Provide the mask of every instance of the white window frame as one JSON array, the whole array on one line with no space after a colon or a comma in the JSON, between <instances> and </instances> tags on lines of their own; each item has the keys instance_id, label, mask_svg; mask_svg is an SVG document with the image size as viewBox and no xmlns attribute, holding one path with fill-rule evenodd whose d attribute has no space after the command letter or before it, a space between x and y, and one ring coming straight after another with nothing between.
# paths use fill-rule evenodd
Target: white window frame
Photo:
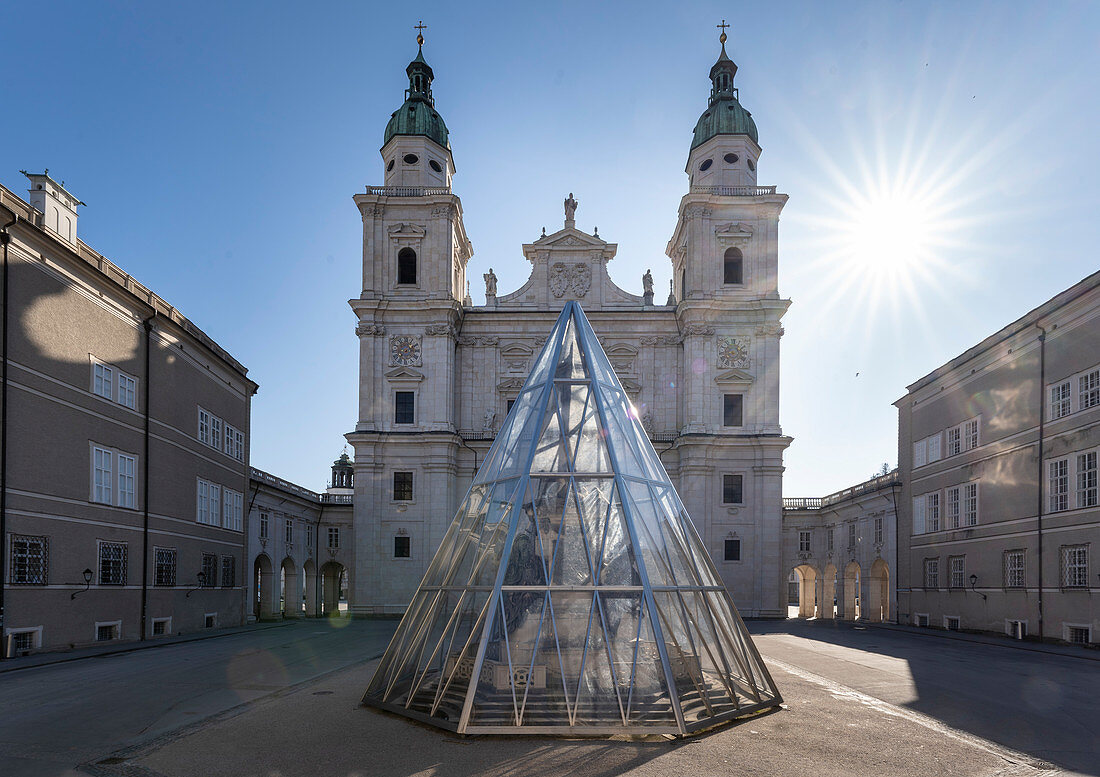
<instances>
[{"instance_id":1,"label":"white window frame","mask_svg":"<svg viewBox=\"0 0 1100 777\"><path fill-rule=\"evenodd\" d=\"M329 526L327 533L327 547L331 549L340 549L340 527L336 526ZM335 537L335 544L332 542Z\"/></svg>"},{"instance_id":2,"label":"white window frame","mask_svg":"<svg viewBox=\"0 0 1100 777\"><path fill-rule=\"evenodd\" d=\"M6 652L10 643L14 649L14 641L13 637L17 635L32 634L32 642L31 651L40 650L42 646L42 640L43 626L39 625L40 626L28 627L4 628L4 642L1 648ZM8 655L8 657L14 657L14 650Z\"/></svg>"},{"instance_id":3,"label":"white window frame","mask_svg":"<svg viewBox=\"0 0 1100 777\"><path fill-rule=\"evenodd\" d=\"M944 527L948 530L960 528L961 524L962 507L961 500L961 486L954 486L945 489L944 522Z\"/></svg>"},{"instance_id":4,"label":"white window frame","mask_svg":"<svg viewBox=\"0 0 1100 777\"><path fill-rule=\"evenodd\" d=\"M1075 453L1073 457L1075 471L1074 476L1075 505L1077 509L1092 507L1096 507L1100 501L1100 488L1097 483L1100 478L1100 449L1093 449Z\"/></svg>"},{"instance_id":5,"label":"white window frame","mask_svg":"<svg viewBox=\"0 0 1100 777\"><path fill-rule=\"evenodd\" d=\"M924 558L924 589L939 590L939 557Z\"/></svg>"},{"instance_id":6,"label":"white window frame","mask_svg":"<svg viewBox=\"0 0 1100 777\"><path fill-rule=\"evenodd\" d=\"M214 416L199 405L198 410L198 424L197 439L202 443L206 445L211 445L211 437L210 433L211 427L211 420Z\"/></svg>"},{"instance_id":7,"label":"white window frame","mask_svg":"<svg viewBox=\"0 0 1100 777\"><path fill-rule=\"evenodd\" d=\"M913 464L914 468L920 467L925 465L928 463L927 454L927 441L925 438L914 443L913 448Z\"/></svg>"},{"instance_id":8,"label":"white window frame","mask_svg":"<svg viewBox=\"0 0 1100 777\"><path fill-rule=\"evenodd\" d=\"M963 452L963 445L962 424L949 428L946 432L946 448L945 455L948 457L958 455Z\"/></svg>"},{"instance_id":9,"label":"white window frame","mask_svg":"<svg viewBox=\"0 0 1100 777\"><path fill-rule=\"evenodd\" d=\"M978 481L973 481L963 484L962 491L962 524L963 528L975 526L979 523L979 518L980 502Z\"/></svg>"},{"instance_id":10,"label":"white window frame","mask_svg":"<svg viewBox=\"0 0 1100 777\"><path fill-rule=\"evenodd\" d=\"M1069 509L1070 462L1069 457L1063 457L1047 461L1047 471L1048 513L1061 512Z\"/></svg>"},{"instance_id":11,"label":"white window frame","mask_svg":"<svg viewBox=\"0 0 1100 777\"><path fill-rule=\"evenodd\" d=\"M117 474L117 506L132 509L136 508L136 485L137 457L120 452L116 452Z\"/></svg>"},{"instance_id":12,"label":"white window frame","mask_svg":"<svg viewBox=\"0 0 1100 777\"><path fill-rule=\"evenodd\" d=\"M1079 412L1090 408L1100 406L1100 368L1096 368L1077 376L1078 391L1077 396L1077 405Z\"/></svg>"},{"instance_id":13,"label":"white window frame","mask_svg":"<svg viewBox=\"0 0 1100 777\"><path fill-rule=\"evenodd\" d=\"M289 546L293 545L294 535L293 528L294 530L294 522L292 518L286 518L284 524L284 540L286 545Z\"/></svg>"},{"instance_id":14,"label":"white window frame","mask_svg":"<svg viewBox=\"0 0 1100 777\"><path fill-rule=\"evenodd\" d=\"M812 531L808 530L799 530L799 552L811 552L812 546Z\"/></svg>"},{"instance_id":15,"label":"white window frame","mask_svg":"<svg viewBox=\"0 0 1100 777\"><path fill-rule=\"evenodd\" d=\"M266 511L259 511L258 530L258 535L261 539L265 539L269 537L270 514Z\"/></svg>"},{"instance_id":16,"label":"white window frame","mask_svg":"<svg viewBox=\"0 0 1100 777\"><path fill-rule=\"evenodd\" d=\"M963 429L963 444L964 450L970 451L981 446L981 431L980 416L965 420L962 425Z\"/></svg>"},{"instance_id":17,"label":"white window frame","mask_svg":"<svg viewBox=\"0 0 1100 777\"><path fill-rule=\"evenodd\" d=\"M941 433L937 433L927 438L927 460L929 464L938 461L942 458Z\"/></svg>"},{"instance_id":18,"label":"white window frame","mask_svg":"<svg viewBox=\"0 0 1100 777\"><path fill-rule=\"evenodd\" d=\"M203 628L213 629L218 628L218 613L216 612L204 612L204 624Z\"/></svg>"},{"instance_id":19,"label":"white window frame","mask_svg":"<svg viewBox=\"0 0 1100 777\"><path fill-rule=\"evenodd\" d=\"M1003 587L1007 589L1026 589L1026 551L1022 549L1010 549L1003 552ZM1019 564L1012 563L1015 559L1019 559Z\"/></svg>"},{"instance_id":20,"label":"white window frame","mask_svg":"<svg viewBox=\"0 0 1100 777\"><path fill-rule=\"evenodd\" d=\"M961 617L957 615L943 615L943 625L945 630L961 631Z\"/></svg>"},{"instance_id":21,"label":"white window frame","mask_svg":"<svg viewBox=\"0 0 1100 777\"><path fill-rule=\"evenodd\" d=\"M222 419L214 415L211 415L210 436L210 446L220 451L222 450L222 441L223 423Z\"/></svg>"},{"instance_id":22,"label":"white window frame","mask_svg":"<svg viewBox=\"0 0 1100 777\"><path fill-rule=\"evenodd\" d=\"M874 520L874 544L879 545L883 544L883 533L884 521L882 517L876 517Z\"/></svg>"},{"instance_id":23,"label":"white window frame","mask_svg":"<svg viewBox=\"0 0 1100 777\"><path fill-rule=\"evenodd\" d=\"M848 548L851 549L855 548L857 544L857 522L848 522Z\"/></svg>"},{"instance_id":24,"label":"white window frame","mask_svg":"<svg viewBox=\"0 0 1100 777\"><path fill-rule=\"evenodd\" d=\"M172 628L172 619L172 616L151 618L148 637L166 637L171 636ZM164 633L159 635L155 633L155 625L161 623L165 624Z\"/></svg>"},{"instance_id":25,"label":"white window frame","mask_svg":"<svg viewBox=\"0 0 1100 777\"><path fill-rule=\"evenodd\" d=\"M226 422L224 425L224 431L223 452L235 460L244 461L243 450L243 433L233 426Z\"/></svg>"},{"instance_id":26,"label":"white window frame","mask_svg":"<svg viewBox=\"0 0 1100 777\"><path fill-rule=\"evenodd\" d=\"M218 484L201 478L197 478L196 523L217 527L222 525L222 500L223 488Z\"/></svg>"},{"instance_id":27,"label":"white window frame","mask_svg":"<svg viewBox=\"0 0 1100 777\"><path fill-rule=\"evenodd\" d=\"M832 552L834 549L834 529L830 527L826 529L827 551Z\"/></svg>"},{"instance_id":28,"label":"white window frame","mask_svg":"<svg viewBox=\"0 0 1100 777\"><path fill-rule=\"evenodd\" d=\"M918 535L926 533L926 503L924 494L913 498L912 531L912 535Z\"/></svg>"},{"instance_id":29,"label":"white window frame","mask_svg":"<svg viewBox=\"0 0 1100 777\"><path fill-rule=\"evenodd\" d=\"M240 493L226 487L222 487L222 494L223 506L221 522L222 527L234 531L242 531L242 520L243 494Z\"/></svg>"},{"instance_id":30,"label":"white window frame","mask_svg":"<svg viewBox=\"0 0 1100 777\"><path fill-rule=\"evenodd\" d=\"M928 533L941 531L941 499L939 490L925 494L926 506L926 526Z\"/></svg>"},{"instance_id":31,"label":"white window frame","mask_svg":"<svg viewBox=\"0 0 1100 777\"><path fill-rule=\"evenodd\" d=\"M1065 417L1069 415L1073 412L1072 403L1072 397L1071 380L1067 379L1056 384L1052 384L1049 389L1049 411L1048 420L1054 421Z\"/></svg>"},{"instance_id":32,"label":"white window frame","mask_svg":"<svg viewBox=\"0 0 1100 777\"><path fill-rule=\"evenodd\" d=\"M1077 589L1087 589L1089 585L1088 575L1089 567L1088 550L1089 552L1089 543L1072 544L1060 546L1060 580L1062 588Z\"/></svg>"},{"instance_id":33,"label":"white window frame","mask_svg":"<svg viewBox=\"0 0 1100 777\"><path fill-rule=\"evenodd\" d=\"M130 375L119 370L117 373L117 390L116 399L117 403L130 409L136 410L137 384L137 379Z\"/></svg>"},{"instance_id":34,"label":"white window frame","mask_svg":"<svg viewBox=\"0 0 1100 777\"><path fill-rule=\"evenodd\" d=\"M1077 623L1063 622L1062 637L1063 641L1073 644L1082 644L1070 641L1070 629L1082 629L1086 631L1087 636L1087 640L1084 644L1092 644L1093 640L1092 635L1092 623Z\"/></svg>"},{"instance_id":35,"label":"white window frame","mask_svg":"<svg viewBox=\"0 0 1100 777\"><path fill-rule=\"evenodd\" d=\"M949 572L948 588L958 589L965 588L965 555L948 556L949 563L948 574Z\"/></svg>"},{"instance_id":36,"label":"white window frame","mask_svg":"<svg viewBox=\"0 0 1100 777\"><path fill-rule=\"evenodd\" d=\"M91 459L92 472L91 483L91 497L90 501L102 504L113 505L113 493L114 453L113 449L91 443L92 454Z\"/></svg>"},{"instance_id":37,"label":"white window frame","mask_svg":"<svg viewBox=\"0 0 1100 777\"><path fill-rule=\"evenodd\" d=\"M114 368L92 357L92 370L91 389L92 393L100 397L109 401L115 401L115 397Z\"/></svg>"}]
</instances>

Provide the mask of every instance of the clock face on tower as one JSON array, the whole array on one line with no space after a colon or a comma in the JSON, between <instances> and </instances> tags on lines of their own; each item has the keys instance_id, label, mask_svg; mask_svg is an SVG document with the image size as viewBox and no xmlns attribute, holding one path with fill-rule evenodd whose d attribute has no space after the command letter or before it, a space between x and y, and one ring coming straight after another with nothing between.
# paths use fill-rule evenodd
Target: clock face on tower
<instances>
[{"instance_id":1,"label":"clock face on tower","mask_svg":"<svg viewBox=\"0 0 1100 777\"><path fill-rule=\"evenodd\" d=\"M421 344L419 336L411 335L396 335L391 338L391 359L393 364L407 366L419 365L421 361Z\"/></svg>"}]
</instances>

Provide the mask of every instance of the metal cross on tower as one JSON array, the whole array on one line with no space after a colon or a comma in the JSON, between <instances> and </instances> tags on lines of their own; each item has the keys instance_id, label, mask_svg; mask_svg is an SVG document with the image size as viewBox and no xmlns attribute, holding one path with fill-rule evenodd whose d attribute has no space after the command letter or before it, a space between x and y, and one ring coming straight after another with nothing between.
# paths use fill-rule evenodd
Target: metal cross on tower
<instances>
[{"instance_id":1,"label":"metal cross on tower","mask_svg":"<svg viewBox=\"0 0 1100 777\"><path fill-rule=\"evenodd\" d=\"M723 44L727 38L725 31L725 29L730 27L730 25L726 23L724 19L723 19L721 24L715 26L721 29L722 31L720 35L720 40Z\"/></svg>"},{"instance_id":2,"label":"metal cross on tower","mask_svg":"<svg viewBox=\"0 0 1100 777\"><path fill-rule=\"evenodd\" d=\"M417 41L419 46L422 46L424 42L424 38L422 34L423 29L426 29L426 25L423 25L422 20L418 20L418 24L413 27L418 30Z\"/></svg>"}]
</instances>

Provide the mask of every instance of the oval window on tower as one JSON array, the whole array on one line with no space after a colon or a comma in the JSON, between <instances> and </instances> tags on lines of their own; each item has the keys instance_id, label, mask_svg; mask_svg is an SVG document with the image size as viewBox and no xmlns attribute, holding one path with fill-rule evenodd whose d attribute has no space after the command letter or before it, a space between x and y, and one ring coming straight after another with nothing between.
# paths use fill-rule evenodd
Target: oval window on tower
<instances>
[{"instance_id":1,"label":"oval window on tower","mask_svg":"<svg viewBox=\"0 0 1100 777\"><path fill-rule=\"evenodd\" d=\"M738 162L739 158L737 154L731 153L727 153L729 154L724 155L724 160L730 164L734 164Z\"/></svg>"},{"instance_id":2,"label":"oval window on tower","mask_svg":"<svg viewBox=\"0 0 1100 777\"><path fill-rule=\"evenodd\" d=\"M395 160L391 159L388 164L386 168L387 173L388 172L392 170L394 166L395 162Z\"/></svg>"},{"instance_id":3,"label":"oval window on tower","mask_svg":"<svg viewBox=\"0 0 1100 777\"><path fill-rule=\"evenodd\" d=\"M699 169L701 171L705 171L709 169L712 165L713 161L712 159L706 159L700 164Z\"/></svg>"},{"instance_id":4,"label":"oval window on tower","mask_svg":"<svg viewBox=\"0 0 1100 777\"><path fill-rule=\"evenodd\" d=\"M442 172L442 168L440 164L435 160L429 160L429 165L433 171L438 173Z\"/></svg>"},{"instance_id":5,"label":"oval window on tower","mask_svg":"<svg viewBox=\"0 0 1100 777\"><path fill-rule=\"evenodd\" d=\"M751 171L755 171L756 168L754 163L752 159L748 157L747 162L748 167Z\"/></svg>"},{"instance_id":6,"label":"oval window on tower","mask_svg":"<svg viewBox=\"0 0 1100 777\"><path fill-rule=\"evenodd\" d=\"M406 154L403 158L404 163L409 164L416 164L419 160L418 155L409 153L411 154Z\"/></svg>"}]
</instances>

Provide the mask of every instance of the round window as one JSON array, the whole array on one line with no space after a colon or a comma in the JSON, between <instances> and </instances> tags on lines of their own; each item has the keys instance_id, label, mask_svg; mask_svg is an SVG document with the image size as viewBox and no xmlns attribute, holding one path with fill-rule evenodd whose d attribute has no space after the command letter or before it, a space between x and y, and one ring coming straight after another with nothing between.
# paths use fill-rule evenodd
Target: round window
<instances>
[{"instance_id":1,"label":"round window","mask_svg":"<svg viewBox=\"0 0 1100 777\"><path fill-rule=\"evenodd\" d=\"M727 163L734 164L739 161L739 157L737 154L729 153L724 155L724 159Z\"/></svg>"},{"instance_id":2,"label":"round window","mask_svg":"<svg viewBox=\"0 0 1100 777\"><path fill-rule=\"evenodd\" d=\"M429 167L436 172L442 172L442 168L440 164L435 160L429 160Z\"/></svg>"},{"instance_id":3,"label":"round window","mask_svg":"<svg viewBox=\"0 0 1100 777\"><path fill-rule=\"evenodd\" d=\"M416 164L419 160L418 155L409 153L403 156L403 162L407 164Z\"/></svg>"},{"instance_id":4,"label":"round window","mask_svg":"<svg viewBox=\"0 0 1100 777\"><path fill-rule=\"evenodd\" d=\"M699 167L700 171L705 171L709 169L713 163L713 159L706 159L701 163Z\"/></svg>"},{"instance_id":5,"label":"round window","mask_svg":"<svg viewBox=\"0 0 1100 777\"><path fill-rule=\"evenodd\" d=\"M748 168L752 171L755 171L756 168L754 163L752 159L750 157L747 161Z\"/></svg>"},{"instance_id":6,"label":"round window","mask_svg":"<svg viewBox=\"0 0 1100 777\"><path fill-rule=\"evenodd\" d=\"M395 162L396 161L391 159L388 164L386 168L387 172L392 170L394 166Z\"/></svg>"}]
</instances>

